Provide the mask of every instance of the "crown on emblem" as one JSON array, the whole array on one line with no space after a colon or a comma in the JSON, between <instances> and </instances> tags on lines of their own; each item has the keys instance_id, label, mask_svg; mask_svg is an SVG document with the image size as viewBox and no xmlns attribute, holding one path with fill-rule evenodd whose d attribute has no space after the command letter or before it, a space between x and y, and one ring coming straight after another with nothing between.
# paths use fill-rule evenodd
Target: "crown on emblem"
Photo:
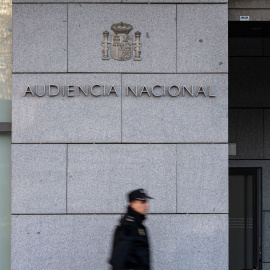
<instances>
[{"instance_id":1,"label":"crown on emblem","mask_svg":"<svg viewBox=\"0 0 270 270\"><path fill-rule=\"evenodd\" d=\"M126 23L120 22L121 23L114 24L111 26L111 30L113 30L116 35L119 34L127 34L125 35L129 34L129 32L134 28L131 25Z\"/></svg>"}]
</instances>

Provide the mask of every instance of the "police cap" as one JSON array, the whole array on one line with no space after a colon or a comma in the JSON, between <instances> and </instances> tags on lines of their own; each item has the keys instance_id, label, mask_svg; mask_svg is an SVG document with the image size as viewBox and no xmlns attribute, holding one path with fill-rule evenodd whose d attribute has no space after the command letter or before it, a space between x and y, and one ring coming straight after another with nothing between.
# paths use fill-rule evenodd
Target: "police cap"
<instances>
[{"instance_id":1,"label":"police cap","mask_svg":"<svg viewBox=\"0 0 270 270\"><path fill-rule=\"evenodd\" d=\"M136 200L142 200L153 199L153 198L147 195L144 189L137 189L132 191L128 194L128 198L129 202Z\"/></svg>"}]
</instances>

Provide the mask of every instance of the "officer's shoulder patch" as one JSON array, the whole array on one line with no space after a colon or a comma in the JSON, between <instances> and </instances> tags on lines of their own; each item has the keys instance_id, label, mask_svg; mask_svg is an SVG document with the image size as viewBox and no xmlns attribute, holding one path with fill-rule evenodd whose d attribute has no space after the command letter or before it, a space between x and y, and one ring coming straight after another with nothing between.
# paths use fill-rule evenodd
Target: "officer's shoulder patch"
<instances>
[{"instance_id":1,"label":"officer's shoulder patch","mask_svg":"<svg viewBox=\"0 0 270 270\"><path fill-rule=\"evenodd\" d=\"M135 222L135 218L131 216L127 216L126 219L126 221L133 222Z\"/></svg>"},{"instance_id":2,"label":"officer's shoulder patch","mask_svg":"<svg viewBox=\"0 0 270 270\"><path fill-rule=\"evenodd\" d=\"M146 235L145 232L145 230L140 228L138 229L139 235Z\"/></svg>"}]
</instances>

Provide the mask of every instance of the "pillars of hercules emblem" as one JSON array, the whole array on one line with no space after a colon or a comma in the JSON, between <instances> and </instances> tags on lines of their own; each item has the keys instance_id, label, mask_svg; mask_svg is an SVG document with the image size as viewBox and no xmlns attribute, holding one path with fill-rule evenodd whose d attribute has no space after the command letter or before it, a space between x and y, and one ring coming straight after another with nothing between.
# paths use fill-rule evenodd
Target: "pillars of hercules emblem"
<instances>
[{"instance_id":1,"label":"pillars of hercules emblem","mask_svg":"<svg viewBox=\"0 0 270 270\"><path fill-rule=\"evenodd\" d=\"M136 61L141 61L140 53L141 53L140 49L141 45L140 40L141 33L138 31L136 31L134 35L135 35L135 42L133 43L135 46L134 51L135 49L135 55L133 59Z\"/></svg>"},{"instance_id":2,"label":"pillars of hercules emblem","mask_svg":"<svg viewBox=\"0 0 270 270\"><path fill-rule=\"evenodd\" d=\"M110 59L108 55L108 51L110 42L108 40L109 33L108 31L104 31L103 34L103 41L102 43L103 47L103 51L102 49L103 55L102 60L108 60Z\"/></svg>"}]
</instances>

